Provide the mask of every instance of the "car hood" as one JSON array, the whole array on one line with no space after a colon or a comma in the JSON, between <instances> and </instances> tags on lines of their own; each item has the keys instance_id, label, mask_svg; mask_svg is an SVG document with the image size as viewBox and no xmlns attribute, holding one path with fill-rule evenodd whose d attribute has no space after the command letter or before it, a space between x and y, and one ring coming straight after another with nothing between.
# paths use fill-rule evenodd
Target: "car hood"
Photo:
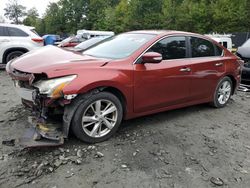
<instances>
[{"instance_id":1,"label":"car hood","mask_svg":"<svg viewBox=\"0 0 250 188\"><path fill-rule=\"evenodd\" d=\"M237 51L237 53L241 55L241 57L245 58L250 59L250 48L248 47L239 47Z\"/></svg>"},{"instance_id":2,"label":"car hood","mask_svg":"<svg viewBox=\"0 0 250 188\"><path fill-rule=\"evenodd\" d=\"M83 55L80 53L75 52L63 49L53 46L47 46L40 49L33 51L27 53L13 61L10 66L12 70L17 70L23 72L37 74L46 73L49 77L55 72L62 71L64 72L71 69L80 69L86 67L100 67L110 61L109 59L105 59L97 58L91 56Z\"/></svg>"}]
</instances>

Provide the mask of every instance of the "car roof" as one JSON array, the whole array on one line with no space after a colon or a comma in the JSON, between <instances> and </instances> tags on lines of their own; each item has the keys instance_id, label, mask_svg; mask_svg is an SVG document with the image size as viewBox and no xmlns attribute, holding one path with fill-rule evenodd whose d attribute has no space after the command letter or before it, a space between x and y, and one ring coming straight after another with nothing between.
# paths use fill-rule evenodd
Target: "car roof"
<instances>
[{"instance_id":1,"label":"car roof","mask_svg":"<svg viewBox=\"0 0 250 188\"><path fill-rule=\"evenodd\" d=\"M182 31L170 30L138 30L136 31L131 31L126 33L142 34L146 34L159 35L163 35L174 34L178 34L193 35L200 35L198 34L187 32Z\"/></svg>"},{"instance_id":2,"label":"car roof","mask_svg":"<svg viewBox=\"0 0 250 188\"><path fill-rule=\"evenodd\" d=\"M28 29L31 30L36 28L34 27L22 25L12 24L5 23L1 23L0 26L5 27L12 27L19 28L23 29L21 28L26 29Z\"/></svg>"},{"instance_id":3,"label":"car roof","mask_svg":"<svg viewBox=\"0 0 250 188\"><path fill-rule=\"evenodd\" d=\"M143 34L156 35L158 38L163 37L167 35L179 35L190 36L202 38L208 40L212 42L212 41L217 43L216 41L209 37L201 34L189 32L173 30L139 30L135 31L131 31L126 33L137 34Z\"/></svg>"}]
</instances>

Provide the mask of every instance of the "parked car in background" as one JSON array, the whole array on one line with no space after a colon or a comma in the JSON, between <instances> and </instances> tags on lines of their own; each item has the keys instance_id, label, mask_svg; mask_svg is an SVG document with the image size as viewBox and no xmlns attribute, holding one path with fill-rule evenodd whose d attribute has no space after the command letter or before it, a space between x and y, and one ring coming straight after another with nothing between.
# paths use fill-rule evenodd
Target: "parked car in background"
<instances>
[{"instance_id":1,"label":"parked car in background","mask_svg":"<svg viewBox=\"0 0 250 188\"><path fill-rule=\"evenodd\" d=\"M74 36L71 36L65 39L60 42L55 42L56 45L57 43L59 47L67 48L70 47L74 47L82 42L86 40L87 39L81 38L83 37L76 36L72 35Z\"/></svg>"},{"instance_id":2,"label":"parked car in background","mask_svg":"<svg viewBox=\"0 0 250 188\"><path fill-rule=\"evenodd\" d=\"M42 37L44 41L44 45L46 46L47 45L55 45L55 43L60 42L62 41L61 37L58 35L48 34L46 35L45 35Z\"/></svg>"},{"instance_id":3,"label":"parked car in background","mask_svg":"<svg viewBox=\"0 0 250 188\"><path fill-rule=\"evenodd\" d=\"M0 24L0 64L4 65L9 61L29 51L43 46L43 40L36 32L34 27L30 27L22 25L6 24Z\"/></svg>"},{"instance_id":4,"label":"parked car in background","mask_svg":"<svg viewBox=\"0 0 250 188\"><path fill-rule=\"evenodd\" d=\"M39 51L21 57L8 63L6 70L13 79L17 90L22 99L23 104L32 108L37 114L35 122L36 127L35 134L40 136L57 142L68 136L70 128L78 139L90 143L105 141L115 133L123 120L202 103L210 103L218 109L226 106L230 98L238 87L240 80L242 62L239 58L211 39L202 35L176 31L135 31L114 36L87 50L82 53L73 52L52 46L45 47ZM55 114L61 113L63 121L55 128L49 119Z\"/></svg>"},{"instance_id":5,"label":"parked car in background","mask_svg":"<svg viewBox=\"0 0 250 188\"><path fill-rule=\"evenodd\" d=\"M83 38L88 39L95 37L102 36L114 36L115 34L114 32L110 31L105 31L89 30L78 30L77 33L78 36L82 36Z\"/></svg>"},{"instance_id":6,"label":"parked car in background","mask_svg":"<svg viewBox=\"0 0 250 188\"><path fill-rule=\"evenodd\" d=\"M240 47L239 47L236 53L236 55L240 57L244 62L244 64L242 72L242 79L241 77L242 81L241 82L243 87L246 87L250 89L250 39L249 39Z\"/></svg>"},{"instance_id":7,"label":"parked car in background","mask_svg":"<svg viewBox=\"0 0 250 188\"><path fill-rule=\"evenodd\" d=\"M110 37L111 36L97 36L99 37L94 37L83 42L74 47L74 49L72 50L77 51L82 51L86 50L91 47L101 42Z\"/></svg>"},{"instance_id":8,"label":"parked car in background","mask_svg":"<svg viewBox=\"0 0 250 188\"><path fill-rule=\"evenodd\" d=\"M92 38L99 37L103 37L114 36L114 32L106 31L101 31L83 30L78 30L77 33L77 35L68 37L68 38L64 40L60 43L57 45L60 47L68 47L66 48L74 47L81 43L82 42L86 41Z\"/></svg>"}]
</instances>

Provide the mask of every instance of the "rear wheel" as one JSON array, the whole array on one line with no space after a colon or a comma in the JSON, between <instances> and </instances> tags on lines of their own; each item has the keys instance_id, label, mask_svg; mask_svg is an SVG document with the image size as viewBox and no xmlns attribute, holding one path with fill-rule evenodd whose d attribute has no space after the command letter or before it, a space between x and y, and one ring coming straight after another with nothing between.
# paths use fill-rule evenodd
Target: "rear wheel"
<instances>
[{"instance_id":1,"label":"rear wheel","mask_svg":"<svg viewBox=\"0 0 250 188\"><path fill-rule=\"evenodd\" d=\"M24 52L20 51L12 51L14 52L10 52L7 56L6 59L6 63L7 63L11 60L16 58L24 54Z\"/></svg>"},{"instance_id":2,"label":"rear wheel","mask_svg":"<svg viewBox=\"0 0 250 188\"><path fill-rule=\"evenodd\" d=\"M77 138L85 142L92 143L102 142L102 141L106 140L110 137L116 132L118 128L121 123L123 114L123 109L121 103L118 98L114 95L110 93L106 92L101 92L96 94L95 94L90 97L79 106L77 110L73 119L72 125L72 129Z\"/></svg>"},{"instance_id":3,"label":"rear wheel","mask_svg":"<svg viewBox=\"0 0 250 188\"><path fill-rule=\"evenodd\" d=\"M223 77L225 78L221 79L217 86L214 96L214 101L212 103L213 106L217 108L221 108L225 106L228 102L231 96L233 90L233 86L232 81L229 77Z\"/></svg>"}]
</instances>

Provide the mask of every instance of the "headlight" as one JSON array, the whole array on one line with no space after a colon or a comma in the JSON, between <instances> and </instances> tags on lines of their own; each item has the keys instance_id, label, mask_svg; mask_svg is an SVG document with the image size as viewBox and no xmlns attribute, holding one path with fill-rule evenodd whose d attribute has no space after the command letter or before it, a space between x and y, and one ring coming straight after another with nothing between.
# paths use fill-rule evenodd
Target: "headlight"
<instances>
[{"instance_id":1,"label":"headlight","mask_svg":"<svg viewBox=\"0 0 250 188\"><path fill-rule=\"evenodd\" d=\"M70 75L72 76L67 76L59 78L52 79L46 80L42 80L35 83L32 85L38 88L40 93L42 94L46 94L49 97L53 98L57 98L62 97L63 93L62 92L63 88L66 86L73 80L78 76L76 75Z\"/></svg>"}]
</instances>

